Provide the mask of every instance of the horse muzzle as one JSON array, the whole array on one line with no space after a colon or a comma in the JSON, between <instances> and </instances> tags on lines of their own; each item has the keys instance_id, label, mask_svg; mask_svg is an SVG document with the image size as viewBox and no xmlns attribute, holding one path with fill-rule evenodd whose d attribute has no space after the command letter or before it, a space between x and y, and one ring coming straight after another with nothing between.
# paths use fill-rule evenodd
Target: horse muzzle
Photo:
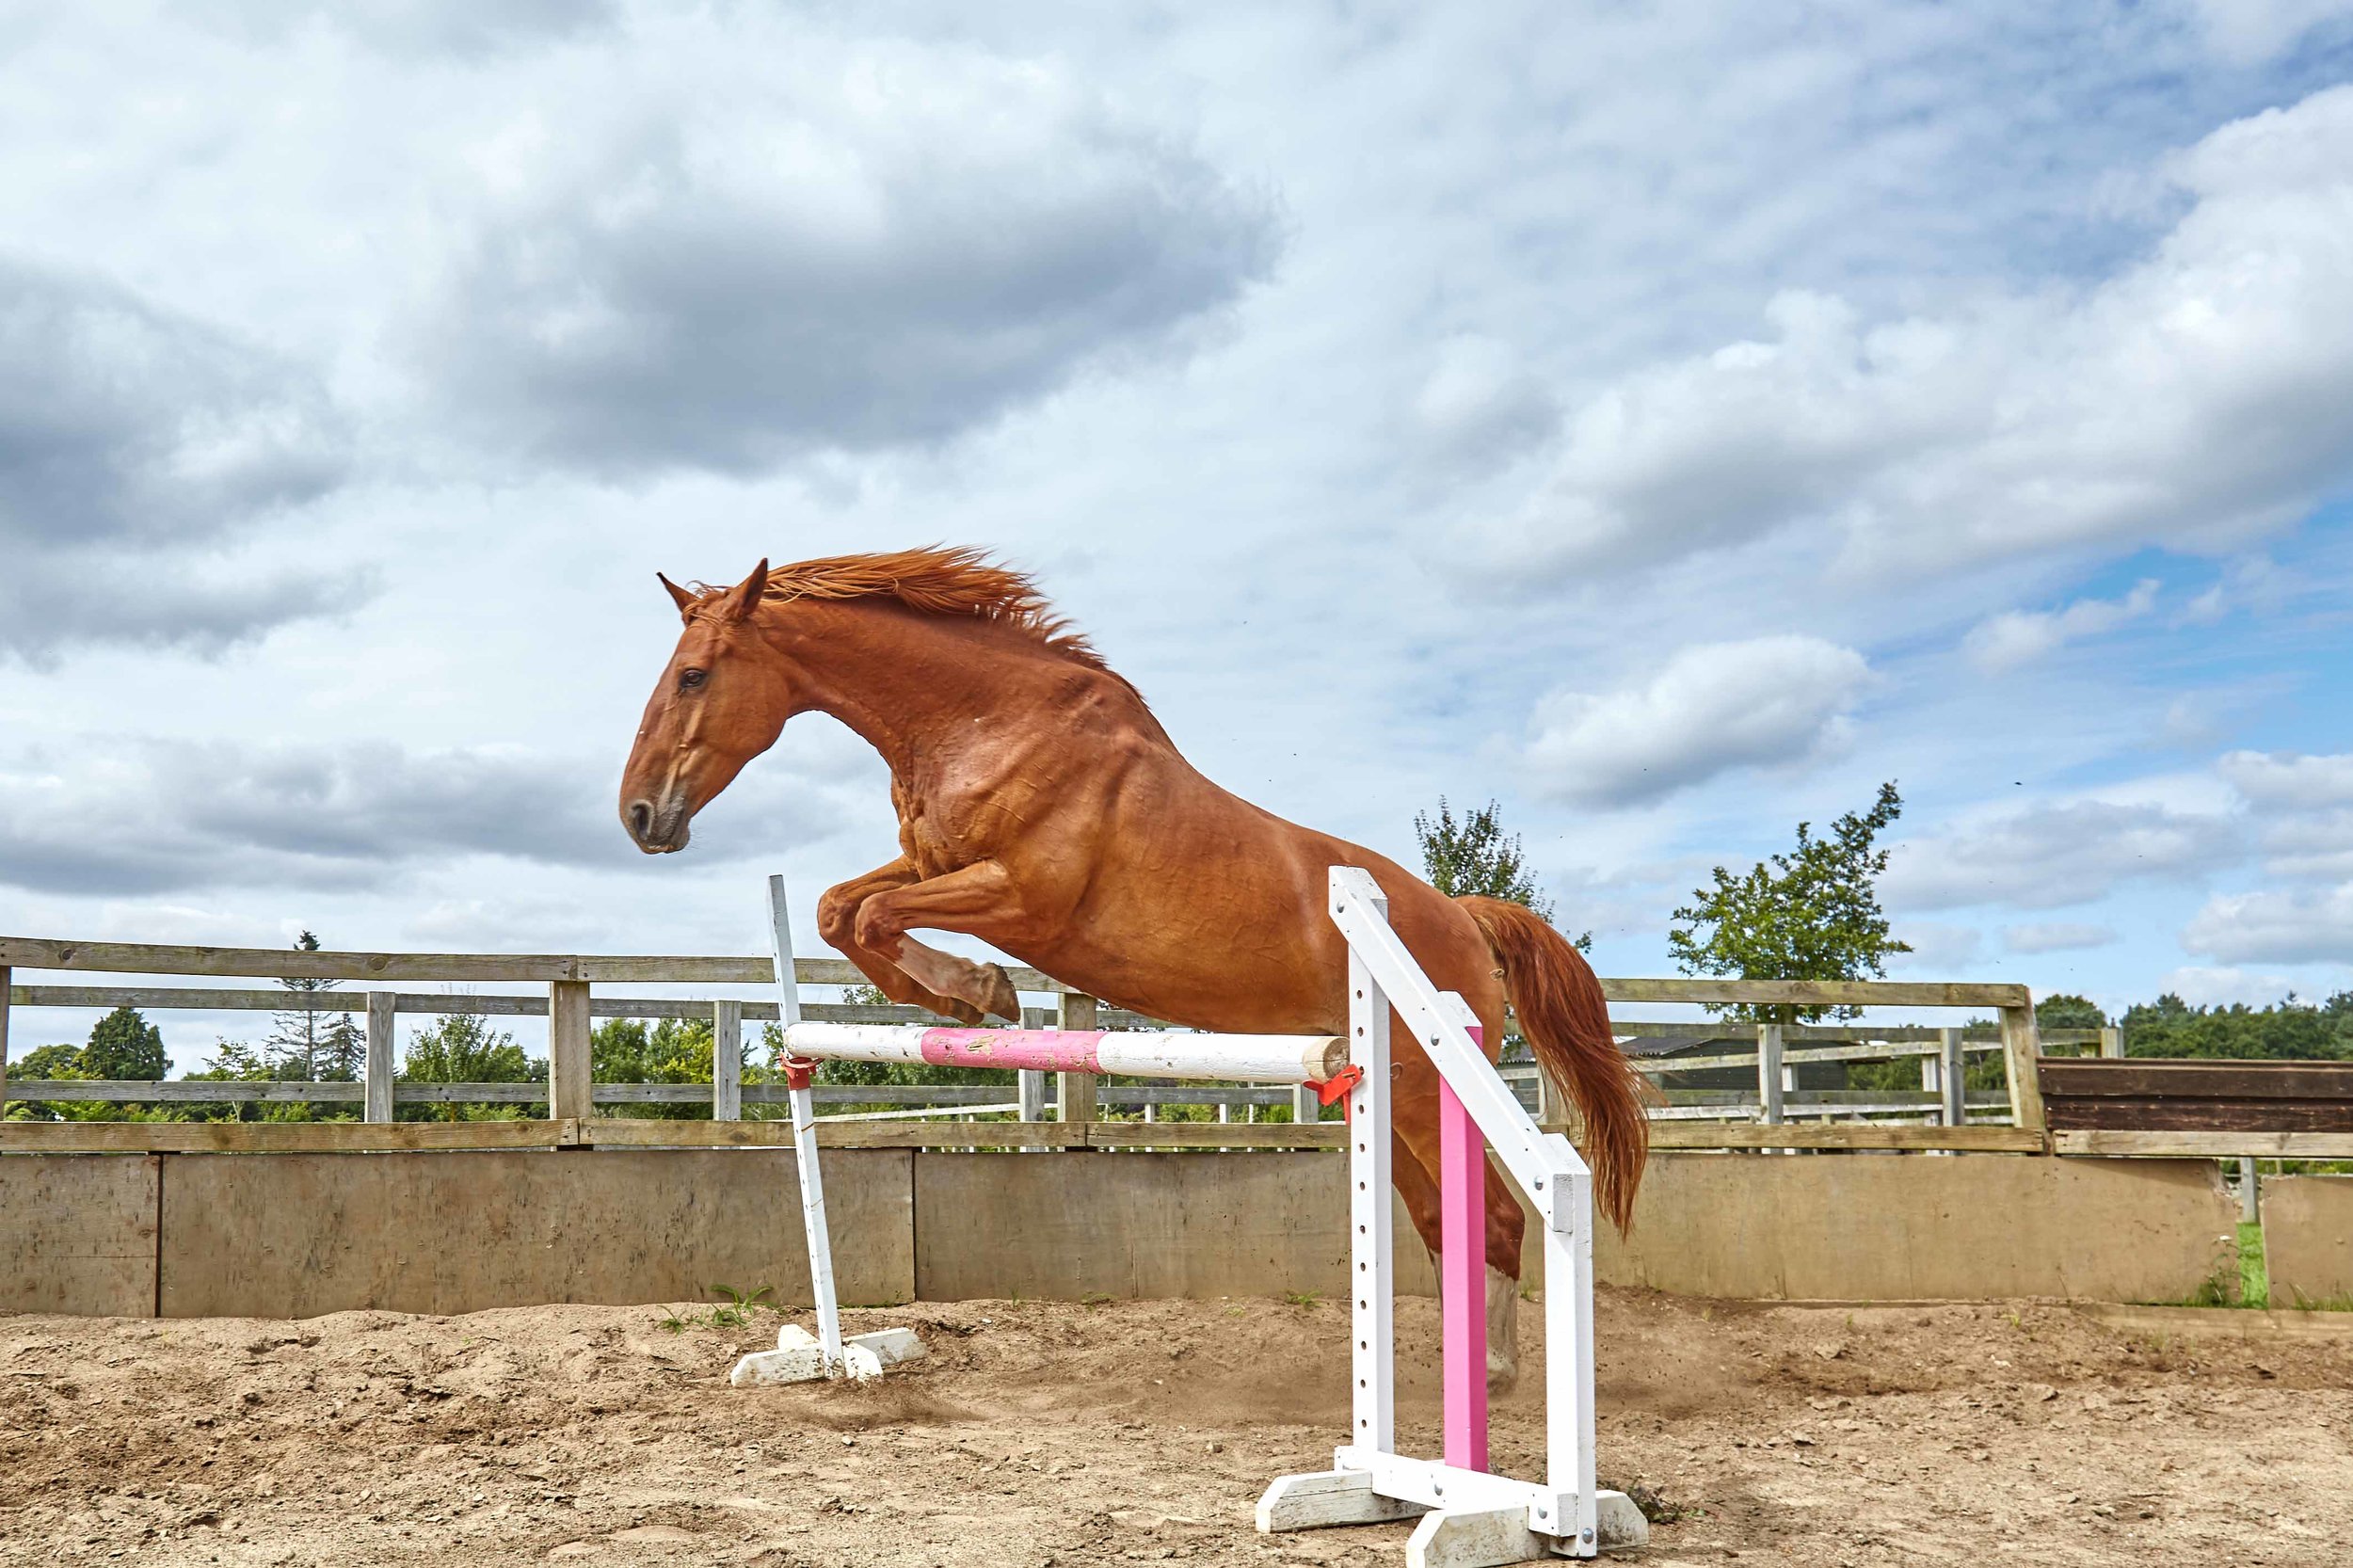
<instances>
[{"instance_id":1,"label":"horse muzzle","mask_svg":"<svg viewBox=\"0 0 2353 1568\"><path fill-rule=\"evenodd\" d=\"M649 855L675 853L687 847L691 837L689 823L691 814L682 800L673 800L659 806L642 797L623 802L620 814L626 829L641 851Z\"/></svg>"}]
</instances>

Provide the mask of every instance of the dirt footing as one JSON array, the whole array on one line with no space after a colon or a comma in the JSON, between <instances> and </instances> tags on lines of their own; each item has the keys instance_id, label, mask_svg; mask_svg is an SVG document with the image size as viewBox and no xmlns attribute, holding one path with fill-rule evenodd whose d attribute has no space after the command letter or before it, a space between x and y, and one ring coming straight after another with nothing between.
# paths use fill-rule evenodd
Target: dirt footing
<instances>
[{"instance_id":1,"label":"dirt footing","mask_svg":"<svg viewBox=\"0 0 2353 1568\"><path fill-rule=\"evenodd\" d=\"M1021 1568L1121 1562L1392 1564L1402 1561L1402 1526L1258 1537L1251 1506L1271 1476L1326 1465L1346 1417L1345 1321L1338 1304L1239 1300L1096 1304L969 1303L851 1313L855 1329L915 1325L930 1355L877 1385L731 1390L725 1374L740 1352L774 1343L776 1316L714 1325L707 1308L549 1306L437 1318L358 1312L302 1321L0 1318L0 1564L494 1565L529 1562L748 1564L768 1568ZM2329 1565L2353 1561L2353 1344L2323 1335L2197 1332L2197 1325L2112 1320L2063 1305L1772 1308L1606 1290L1598 1307L1602 1480L1656 1499L1652 1565L1936 1563ZM1437 1450L1434 1310L1402 1303L1401 1438L1417 1451ZM1496 1407L1497 1467L1532 1475L1541 1441L1541 1355L1530 1344L1522 1385Z\"/></svg>"}]
</instances>

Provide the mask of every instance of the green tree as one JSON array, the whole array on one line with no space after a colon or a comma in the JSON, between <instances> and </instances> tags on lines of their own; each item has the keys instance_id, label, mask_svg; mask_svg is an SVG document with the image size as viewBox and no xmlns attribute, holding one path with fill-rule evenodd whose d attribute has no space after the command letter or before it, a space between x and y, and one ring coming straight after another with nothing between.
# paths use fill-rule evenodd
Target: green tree
<instances>
[{"instance_id":1,"label":"green tree","mask_svg":"<svg viewBox=\"0 0 2353 1568\"><path fill-rule=\"evenodd\" d=\"M54 1080L77 1078L94 1078L100 1075L86 1071L84 1064L84 1048L70 1044L55 1044L33 1048L10 1065L9 1072L20 1080Z\"/></svg>"},{"instance_id":2,"label":"green tree","mask_svg":"<svg viewBox=\"0 0 2353 1568\"><path fill-rule=\"evenodd\" d=\"M315 1052L315 1069L318 1081L357 1082L365 1065L366 1043L364 1032L356 1023L351 1014L344 1013L328 1021L320 1032Z\"/></svg>"},{"instance_id":3,"label":"green tree","mask_svg":"<svg viewBox=\"0 0 2353 1568\"><path fill-rule=\"evenodd\" d=\"M593 1080L600 1082L710 1084L713 1080L714 1026L711 1019L660 1019L649 1029L643 1019L615 1018L596 1027L591 1035ZM626 1105L608 1107L608 1113L653 1119L709 1119L712 1111L708 1099L696 1103ZM747 1070L746 1080L755 1080L758 1075Z\"/></svg>"},{"instance_id":4,"label":"green tree","mask_svg":"<svg viewBox=\"0 0 2353 1568\"><path fill-rule=\"evenodd\" d=\"M1885 956L1912 950L1894 936L1877 898L1876 880L1887 866L1888 851L1876 847L1877 836L1900 816L1901 799L1894 781L1881 785L1872 809L1837 818L1827 837L1815 838L1808 823L1799 823L1794 851L1772 856L1737 878L1721 865L1713 870L1711 887L1694 890L1693 902L1673 911L1670 951L1685 973L1781 980L1851 980L1882 975ZM1717 1015L1767 1022L1801 1022L1857 1015L1859 1007L1708 1005Z\"/></svg>"},{"instance_id":5,"label":"green tree","mask_svg":"<svg viewBox=\"0 0 2353 1568\"><path fill-rule=\"evenodd\" d=\"M33 1048L10 1065L10 1074L19 1084L36 1080L56 1081L97 1078L84 1067L84 1048L68 1044L54 1044ZM3 1109L7 1120L47 1122L89 1119L83 1112L96 1112L112 1111L101 1102L73 1102L17 1099L7 1102Z\"/></svg>"},{"instance_id":6,"label":"green tree","mask_svg":"<svg viewBox=\"0 0 2353 1568\"><path fill-rule=\"evenodd\" d=\"M56 1044L35 1048L12 1064L12 1074L19 1083L39 1080L57 1081L113 1080L160 1080L165 1072L160 1032L131 1009L123 1008L101 1020L88 1046ZM10 1101L6 1110L7 1119L21 1121L168 1121L186 1119L177 1105L98 1100Z\"/></svg>"},{"instance_id":7,"label":"green tree","mask_svg":"<svg viewBox=\"0 0 2353 1568\"><path fill-rule=\"evenodd\" d=\"M2055 993L2044 998L2036 1004L2035 1011L2039 1029L2044 1031L2066 1029L2098 1029L2107 1027L2108 1020L2103 1010L2088 998L2073 994Z\"/></svg>"},{"instance_id":8,"label":"green tree","mask_svg":"<svg viewBox=\"0 0 2353 1568\"><path fill-rule=\"evenodd\" d=\"M445 1016L430 1029L413 1032L406 1048L399 1080L416 1083L494 1083L544 1081L544 1064L530 1059L508 1032L492 1032L479 1015L456 1014ZM400 1106L395 1112L399 1119L489 1120L520 1118L535 1107L512 1104L453 1104Z\"/></svg>"},{"instance_id":9,"label":"green tree","mask_svg":"<svg viewBox=\"0 0 2353 1568\"><path fill-rule=\"evenodd\" d=\"M161 1080L166 1075L167 1058L159 1029L146 1021L141 1014L127 1005L108 1013L95 1026L82 1054L81 1067L93 1079Z\"/></svg>"},{"instance_id":10,"label":"green tree","mask_svg":"<svg viewBox=\"0 0 2353 1568\"><path fill-rule=\"evenodd\" d=\"M313 1005L303 1005L276 1013L273 1032L264 1044L282 1077L311 1082L319 1077L319 1052L328 1025ZM281 978L278 984L292 995L292 1000L310 1002L322 992L335 989L337 981L314 978ZM320 938L306 928L291 945L295 951L308 952L320 951ZM344 1024L350 1026L347 1014Z\"/></svg>"},{"instance_id":11,"label":"green tree","mask_svg":"<svg viewBox=\"0 0 2353 1568\"><path fill-rule=\"evenodd\" d=\"M2317 1005L2290 995L2272 1006L2254 1009L2238 1003L2210 1008L2189 1006L2177 994L2164 993L2155 1002L2134 1005L2121 1018L2127 1055L2136 1057L2263 1060L2353 1060L2353 992L2338 992Z\"/></svg>"},{"instance_id":12,"label":"green tree","mask_svg":"<svg viewBox=\"0 0 2353 1568\"><path fill-rule=\"evenodd\" d=\"M1528 866L1521 836L1502 830L1499 804L1493 800L1456 818L1447 798L1441 795L1435 817L1417 812L1414 824L1427 877L1433 886L1449 896L1481 895L1523 904L1549 921L1555 910L1551 901L1544 896ZM1589 930L1573 939L1579 952L1590 952L1593 936Z\"/></svg>"},{"instance_id":13,"label":"green tree","mask_svg":"<svg viewBox=\"0 0 2353 1568\"><path fill-rule=\"evenodd\" d=\"M267 1082L287 1080L287 1069L246 1043L220 1038L204 1068L184 1075L188 1081ZM187 1106L191 1119L287 1122L319 1119L356 1119L352 1112L345 1109L319 1117L314 1107L303 1102L280 1101L267 1102L239 1101Z\"/></svg>"}]
</instances>

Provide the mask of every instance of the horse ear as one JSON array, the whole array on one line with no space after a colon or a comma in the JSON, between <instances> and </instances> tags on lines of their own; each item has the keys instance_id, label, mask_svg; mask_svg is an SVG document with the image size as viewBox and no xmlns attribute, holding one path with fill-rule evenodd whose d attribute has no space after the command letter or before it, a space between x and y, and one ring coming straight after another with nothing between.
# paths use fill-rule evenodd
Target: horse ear
<instances>
[{"instance_id":1,"label":"horse ear","mask_svg":"<svg viewBox=\"0 0 2353 1568\"><path fill-rule=\"evenodd\" d=\"M721 617L730 622L739 622L746 618L759 604L765 591L769 576L769 564L764 557L752 573L741 584L727 592L721 607Z\"/></svg>"},{"instance_id":2,"label":"horse ear","mask_svg":"<svg viewBox=\"0 0 2353 1568\"><path fill-rule=\"evenodd\" d=\"M690 618L698 601L696 595L672 582L664 574L658 571L657 578L667 591L680 611L683 619Z\"/></svg>"}]
</instances>

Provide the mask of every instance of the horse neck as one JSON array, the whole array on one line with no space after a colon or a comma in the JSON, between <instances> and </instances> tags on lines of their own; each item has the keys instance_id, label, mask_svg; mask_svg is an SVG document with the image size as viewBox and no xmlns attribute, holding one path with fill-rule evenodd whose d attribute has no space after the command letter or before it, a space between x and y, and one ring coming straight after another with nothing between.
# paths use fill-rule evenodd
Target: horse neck
<instances>
[{"instance_id":1,"label":"horse neck","mask_svg":"<svg viewBox=\"0 0 2353 1568\"><path fill-rule=\"evenodd\" d=\"M795 711L818 711L837 718L877 748L896 776L906 776L926 758L967 741L1028 700L1042 696L1059 661L1013 630L981 621L921 615L890 601L798 600L777 606L762 630L771 647L796 667L801 694Z\"/></svg>"}]
</instances>

